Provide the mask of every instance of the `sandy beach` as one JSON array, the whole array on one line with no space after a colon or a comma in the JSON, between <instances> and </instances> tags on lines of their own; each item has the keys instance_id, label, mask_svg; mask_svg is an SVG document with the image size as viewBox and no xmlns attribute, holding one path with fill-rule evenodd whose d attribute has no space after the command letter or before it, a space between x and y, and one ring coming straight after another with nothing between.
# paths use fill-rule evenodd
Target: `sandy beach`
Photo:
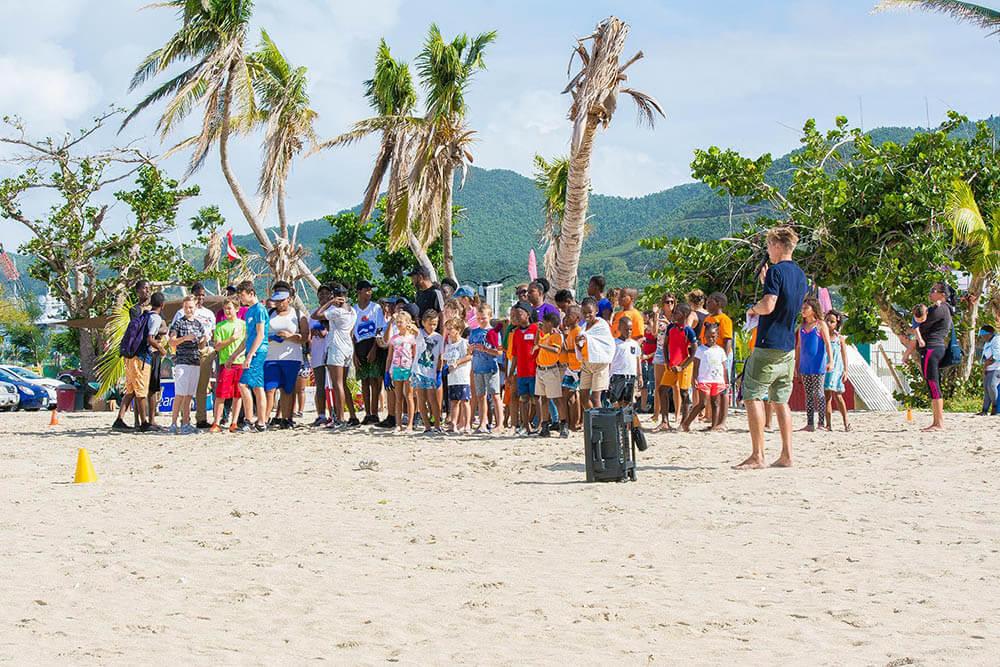
<instances>
[{"instance_id":1,"label":"sandy beach","mask_svg":"<svg viewBox=\"0 0 1000 667\"><path fill-rule=\"evenodd\" d=\"M730 434L655 435L640 462L638 484L583 484L582 440L441 439L301 430L263 435L133 436L108 433L109 415L62 415L60 426L48 427L48 413L0 414L5 439L0 447L0 558L6 575L0 589L0 662L19 664L297 664L320 660L340 664L722 664L983 664L996 661L1000 608L1000 469L996 419L952 417L949 433L924 435L901 415L855 415L854 433L797 434L797 468L738 473L728 468L749 452L744 419L734 418ZM77 447L87 447L100 480L89 485L71 485ZM361 460L377 460L377 470L359 470ZM774 434L767 455L778 454Z\"/></svg>"}]
</instances>

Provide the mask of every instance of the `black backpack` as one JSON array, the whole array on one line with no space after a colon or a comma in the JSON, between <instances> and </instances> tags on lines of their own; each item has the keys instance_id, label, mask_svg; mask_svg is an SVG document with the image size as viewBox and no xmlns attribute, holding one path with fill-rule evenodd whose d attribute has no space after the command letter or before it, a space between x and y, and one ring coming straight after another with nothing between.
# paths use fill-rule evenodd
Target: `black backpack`
<instances>
[{"instance_id":1,"label":"black backpack","mask_svg":"<svg viewBox=\"0 0 1000 667\"><path fill-rule=\"evenodd\" d=\"M963 356L963 352L957 338L956 330L952 326L950 340L939 366L943 368L959 365L962 361Z\"/></svg>"},{"instance_id":2,"label":"black backpack","mask_svg":"<svg viewBox=\"0 0 1000 667\"><path fill-rule=\"evenodd\" d=\"M140 355L147 346L148 326L150 315L150 311L145 311L138 316L131 319L119 345L120 356L127 359L134 358Z\"/></svg>"}]
</instances>

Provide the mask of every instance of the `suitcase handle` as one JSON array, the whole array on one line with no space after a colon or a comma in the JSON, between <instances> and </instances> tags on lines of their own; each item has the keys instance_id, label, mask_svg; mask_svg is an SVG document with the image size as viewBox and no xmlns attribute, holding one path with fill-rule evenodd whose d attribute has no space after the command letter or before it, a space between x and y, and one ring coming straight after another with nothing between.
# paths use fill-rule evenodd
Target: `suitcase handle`
<instances>
[{"instance_id":1,"label":"suitcase handle","mask_svg":"<svg viewBox=\"0 0 1000 667\"><path fill-rule=\"evenodd\" d=\"M606 472L606 463L603 457L603 434L601 431L593 432L592 430L591 438L592 454L594 461L595 468L600 472Z\"/></svg>"}]
</instances>

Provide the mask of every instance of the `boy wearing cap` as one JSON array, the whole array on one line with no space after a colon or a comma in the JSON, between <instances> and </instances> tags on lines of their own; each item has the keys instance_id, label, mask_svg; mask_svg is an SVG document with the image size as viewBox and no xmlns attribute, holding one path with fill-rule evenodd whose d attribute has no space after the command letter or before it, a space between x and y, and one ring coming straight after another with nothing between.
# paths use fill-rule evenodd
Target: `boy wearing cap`
<instances>
[{"instance_id":1,"label":"boy wearing cap","mask_svg":"<svg viewBox=\"0 0 1000 667\"><path fill-rule=\"evenodd\" d=\"M270 299L274 305L274 310L269 319L269 345L264 366L264 387L266 394L269 414L275 402L275 394L280 389L278 416L272 423L279 429L293 428L294 424L292 420L298 377L303 361L303 345L308 339L309 332L307 320L290 303L291 293L287 291L276 291Z\"/></svg>"},{"instance_id":2,"label":"boy wearing cap","mask_svg":"<svg viewBox=\"0 0 1000 667\"><path fill-rule=\"evenodd\" d=\"M372 286L370 282L363 280L357 283L357 302L353 307L356 316L353 333L354 349L354 360L357 376L362 385L362 393L366 416L362 424L366 425L379 423L378 413L380 392L384 373L384 362L379 366L377 355L378 347L376 343L377 338L384 330L386 323L381 305L372 300Z\"/></svg>"},{"instance_id":3,"label":"boy wearing cap","mask_svg":"<svg viewBox=\"0 0 1000 667\"><path fill-rule=\"evenodd\" d=\"M264 388L264 364L267 356L269 317L267 310L258 300L253 283L248 280L241 283L237 288L238 297L243 305L247 307L244 317L246 328L246 352L243 364L244 369L239 380L242 398L245 421L242 432L262 432L266 430L267 415ZM253 412L256 400L256 425Z\"/></svg>"},{"instance_id":4,"label":"boy wearing cap","mask_svg":"<svg viewBox=\"0 0 1000 667\"><path fill-rule=\"evenodd\" d=\"M347 401L346 382L347 371L354 357L353 334L357 316L354 310L347 301L348 288L336 283L331 289L331 299L317 308L312 314L313 319L328 321L330 328L329 339L327 345L326 363L333 389L334 401L331 426L360 426L355 414L352 400L348 407L352 418L346 424L342 421Z\"/></svg>"},{"instance_id":5,"label":"boy wearing cap","mask_svg":"<svg viewBox=\"0 0 1000 667\"><path fill-rule=\"evenodd\" d=\"M514 435L533 435L532 421L537 411L537 401L535 397L536 368L535 345L538 334L538 324L532 322L534 310L529 302L518 302L510 310L512 324L516 327L511 334L511 365L510 374L515 375L520 423Z\"/></svg>"}]
</instances>

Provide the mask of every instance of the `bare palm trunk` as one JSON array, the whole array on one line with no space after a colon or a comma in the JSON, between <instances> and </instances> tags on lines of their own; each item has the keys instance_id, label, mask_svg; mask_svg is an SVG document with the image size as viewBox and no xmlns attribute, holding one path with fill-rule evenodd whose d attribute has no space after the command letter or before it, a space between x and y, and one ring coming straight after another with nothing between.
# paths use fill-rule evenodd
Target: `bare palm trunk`
<instances>
[{"instance_id":1,"label":"bare palm trunk","mask_svg":"<svg viewBox=\"0 0 1000 667\"><path fill-rule=\"evenodd\" d=\"M437 272L426 251L420 244L415 236L411 231L408 236L408 245L420 265L428 270L430 276L430 280L434 283L438 283L438 277Z\"/></svg>"},{"instance_id":2,"label":"bare palm trunk","mask_svg":"<svg viewBox=\"0 0 1000 667\"><path fill-rule=\"evenodd\" d=\"M93 331L86 329L79 329L80 359L80 369L88 380L95 380L95 367L97 356L96 342Z\"/></svg>"},{"instance_id":3,"label":"bare palm trunk","mask_svg":"<svg viewBox=\"0 0 1000 667\"><path fill-rule=\"evenodd\" d=\"M361 211L361 221L368 221L377 204L382 182L390 166L394 152L395 141L392 133L388 131L384 133L379 153L376 158L375 166L366 189L366 192Z\"/></svg>"},{"instance_id":4,"label":"bare palm trunk","mask_svg":"<svg viewBox=\"0 0 1000 667\"><path fill-rule=\"evenodd\" d=\"M580 259L585 232L589 201L590 180L589 172L593 146L599 120L592 115L587 121L586 126L577 150L571 155L567 181L567 193L566 204L559 237L557 241L553 263L554 268L552 283L553 290L566 289L576 292Z\"/></svg>"},{"instance_id":5,"label":"bare palm trunk","mask_svg":"<svg viewBox=\"0 0 1000 667\"><path fill-rule=\"evenodd\" d=\"M277 194L277 209L279 221L279 230L281 238L287 240L289 239L286 213L285 198L285 186L283 181L278 183Z\"/></svg>"},{"instance_id":6,"label":"bare palm trunk","mask_svg":"<svg viewBox=\"0 0 1000 667\"><path fill-rule=\"evenodd\" d=\"M445 199L443 215L442 240L444 268L446 275L457 283L458 281L454 265L453 238L453 204L454 170L450 169L444 180L445 184Z\"/></svg>"}]
</instances>

